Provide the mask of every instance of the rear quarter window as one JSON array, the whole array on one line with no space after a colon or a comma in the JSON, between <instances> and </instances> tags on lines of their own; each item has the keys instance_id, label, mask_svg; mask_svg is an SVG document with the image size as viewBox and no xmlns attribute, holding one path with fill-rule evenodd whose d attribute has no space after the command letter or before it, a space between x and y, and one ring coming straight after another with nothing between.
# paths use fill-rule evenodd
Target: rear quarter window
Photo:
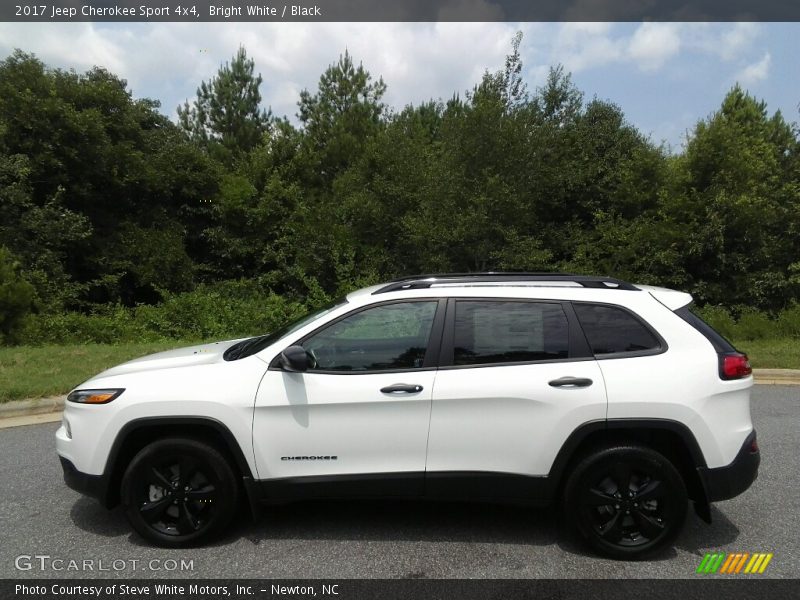
<instances>
[{"instance_id":1,"label":"rear quarter window","mask_svg":"<svg viewBox=\"0 0 800 600\"><path fill-rule=\"evenodd\" d=\"M718 353L729 353L736 352L735 348L731 343L696 314L692 312L689 306L685 306L673 312L679 316L707 338Z\"/></svg>"},{"instance_id":2,"label":"rear quarter window","mask_svg":"<svg viewBox=\"0 0 800 600\"><path fill-rule=\"evenodd\" d=\"M640 319L629 312L617 307L584 303L575 303L573 305L586 337L595 356L629 353L646 352L659 352L662 347L661 341Z\"/></svg>"}]
</instances>

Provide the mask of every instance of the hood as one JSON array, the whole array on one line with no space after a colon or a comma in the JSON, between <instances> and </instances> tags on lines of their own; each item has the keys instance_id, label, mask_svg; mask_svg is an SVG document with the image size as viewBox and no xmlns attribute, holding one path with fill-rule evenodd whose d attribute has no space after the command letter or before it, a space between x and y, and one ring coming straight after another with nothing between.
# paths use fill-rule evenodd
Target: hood
<instances>
[{"instance_id":1,"label":"hood","mask_svg":"<svg viewBox=\"0 0 800 600\"><path fill-rule=\"evenodd\" d=\"M179 368L220 362L224 360L222 356L225 350L241 339L236 339L180 348L144 356L121 364L111 368L92 378L106 377L153 370Z\"/></svg>"}]
</instances>

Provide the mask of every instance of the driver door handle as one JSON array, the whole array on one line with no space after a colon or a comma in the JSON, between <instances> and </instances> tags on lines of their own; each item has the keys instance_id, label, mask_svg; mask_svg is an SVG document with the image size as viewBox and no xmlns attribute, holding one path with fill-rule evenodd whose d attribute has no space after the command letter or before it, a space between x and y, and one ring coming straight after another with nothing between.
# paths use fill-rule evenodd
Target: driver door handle
<instances>
[{"instance_id":1,"label":"driver door handle","mask_svg":"<svg viewBox=\"0 0 800 600\"><path fill-rule=\"evenodd\" d=\"M415 384L401 384L394 384L383 388L382 387L380 391L385 394L394 394L405 393L409 394L418 393L423 390L423 386Z\"/></svg>"},{"instance_id":2,"label":"driver door handle","mask_svg":"<svg viewBox=\"0 0 800 600\"><path fill-rule=\"evenodd\" d=\"M579 388L591 386L593 382L590 378L580 378L568 376L549 381L549 385L553 387L572 388Z\"/></svg>"}]
</instances>

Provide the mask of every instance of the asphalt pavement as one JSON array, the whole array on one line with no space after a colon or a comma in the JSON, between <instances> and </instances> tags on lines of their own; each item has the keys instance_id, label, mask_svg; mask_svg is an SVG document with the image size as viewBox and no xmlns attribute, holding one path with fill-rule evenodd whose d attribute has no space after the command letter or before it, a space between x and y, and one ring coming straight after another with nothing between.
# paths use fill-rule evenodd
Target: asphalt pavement
<instances>
[{"instance_id":1,"label":"asphalt pavement","mask_svg":"<svg viewBox=\"0 0 800 600\"><path fill-rule=\"evenodd\" d=\"M167 550L151 547L132 532L119 508L111 511L65 487L54 448L55 423L0 429L0 578L90 577L319 578L692 578L705 552L771 552L775 555L763 577L800 578L800 493L800 388L788 386L755 386L753 393L753 415L762 452L761 474L753 487L740 497L716 505L712 510L714 524L709 526L691 513L675 546L652 560L632 563L595 558L560 525L555 511L491 505L407 502L313 502L269 508L256 524L243 515L220 542L205 548Z\"/></svg>"}]
</instances>

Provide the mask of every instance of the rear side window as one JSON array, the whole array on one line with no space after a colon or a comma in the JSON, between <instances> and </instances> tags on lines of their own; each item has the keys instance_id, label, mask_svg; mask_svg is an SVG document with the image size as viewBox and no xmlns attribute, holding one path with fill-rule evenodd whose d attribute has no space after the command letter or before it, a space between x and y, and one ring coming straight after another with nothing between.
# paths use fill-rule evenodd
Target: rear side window
<instances>
[{"instance_id":1,"label":"rear side window","mask_svg":"<svg viewBox=\"0 0 800 600\"><path fill-rule=\"evenodd\" d=\"M585 334L594 354L600 355L657 350L661 348L660 341L641 321L629 312L619 308L610 306L579 303L574 303L574 307Z\"/></svg>"},{"instance_id":2,"label":"rear side window","mask_svg":"<svg viewBox=\"0 0 800 600\"><path fill-rule=\"evenodd\" d=\"M456 301L454 340L454 365L467 365L568 359L569 341L568 320L560 304L504 301Z\"/></svg>"}]
</instances>

